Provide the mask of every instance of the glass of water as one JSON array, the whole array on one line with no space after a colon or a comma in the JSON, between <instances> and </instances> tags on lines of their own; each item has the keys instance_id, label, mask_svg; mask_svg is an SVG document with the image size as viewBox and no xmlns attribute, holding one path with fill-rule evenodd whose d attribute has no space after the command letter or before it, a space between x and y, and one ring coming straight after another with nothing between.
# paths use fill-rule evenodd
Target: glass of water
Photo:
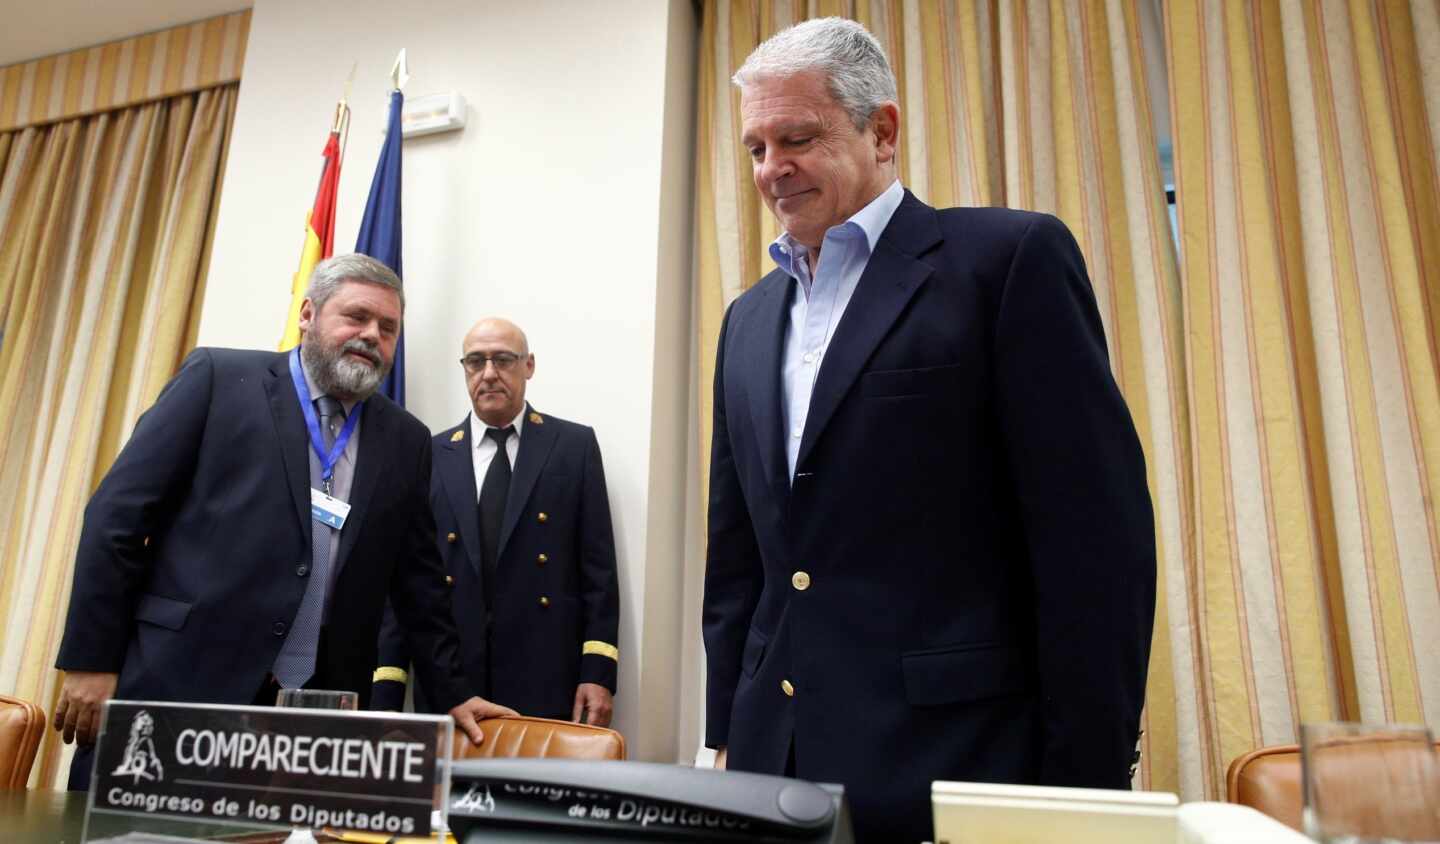
<instances>
[{"instance_id":1,"label":"glass of water","mask_svg":"<svg viewBox=\"0 0 1440 844\"><path fill-rule=\"evenodd\" d=\"M286 708L326 709L355 711L358 707L358 694L353 691L320 690L308 689L280 689L277 695L276 706Z\"/></svg>"},{"instance_id":2,"label":"glass of water","mask_svg":"<svg viewBox=\"0 0 1440 844\"><path fill-rule=\"evenodd\" d=\"M280 689L277 695L276 708L298 708L355 711L358 707L358 694L352 691L302 689ZM305 827L295 826L283 844L316 844L317 840L312 830Z\"/></svg>"},{"instance_id":3,"label":"glass of water","mask_svg":"<svg viewBox=\"0 0 1440 844\"><path fill-rule=\"evenodd\" d=\"M1305 833L1323 844L1394 844L1398 842L1440 842L1440 764L1430 731L1423 726L1340 723L1303 724L1301 732Z\"/></svg>"}]
</instances>

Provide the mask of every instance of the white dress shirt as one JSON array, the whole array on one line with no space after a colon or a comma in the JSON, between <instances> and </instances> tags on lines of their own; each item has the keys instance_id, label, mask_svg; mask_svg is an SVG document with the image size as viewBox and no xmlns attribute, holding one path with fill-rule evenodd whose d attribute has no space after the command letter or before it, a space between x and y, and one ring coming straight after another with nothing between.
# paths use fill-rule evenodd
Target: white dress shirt
<instances>
[{"instance_id":1,"label":"white dress shirt","mask_svg":"<svg viewBox=\"0 0 1440 844\"><path fill-rule=\"evenodd\" d=\"M470 420L472 451L472 462L474 473L477 502L488 470L491 462L497 452L496 443L485 434L491 427L477 417L472 409ZM506 445L507 456L513 473L516 461L526 408L522 406L521 410L510 424L514 427L514 433L507 438Z\"/></svg>"}]
</instances>

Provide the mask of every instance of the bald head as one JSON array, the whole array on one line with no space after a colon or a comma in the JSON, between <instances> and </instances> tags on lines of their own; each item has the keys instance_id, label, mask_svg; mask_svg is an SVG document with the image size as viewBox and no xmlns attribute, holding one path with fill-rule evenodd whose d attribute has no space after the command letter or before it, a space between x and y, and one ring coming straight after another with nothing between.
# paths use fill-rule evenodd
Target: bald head
<instances>
[{"instance_id":1,"label":"bald head","mask_svg":"<svg viewBox=\"0 0 1440 844\"><path fill-rule=\"evenodd\" d=\"M528 340L522 329L511 321L498 317L487 317L477 322L467 333L462 343L462 354L466 353L471 341L478 337L501 339L514 343L513 350L522 356L529 355Z\"/></svg>"},{"instance_id":2,"label":"bald head","mask_svg":"<svg viewBox=\"0 0 1440 844\"><path fill-rule=\"evenodd\" d=\"M466 335L462 343L462 357L465 362L466 384L475 414L480 420L493 427L506 427L523 411L527 382L533 376L535 360L528 347L528 341L523 331L512 322L498 317L488 317L477 322Z\"/></svg>"}]
</instances>

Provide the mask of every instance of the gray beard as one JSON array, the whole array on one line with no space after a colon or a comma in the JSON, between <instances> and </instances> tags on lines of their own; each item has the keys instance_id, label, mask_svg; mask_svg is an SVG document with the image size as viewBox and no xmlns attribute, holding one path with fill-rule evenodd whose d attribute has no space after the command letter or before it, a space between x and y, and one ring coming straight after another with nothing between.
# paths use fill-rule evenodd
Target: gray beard
<instances>
[{"instance_id":1,"label":"gray beard","mask_svg":"<svg viewBox=\"0 0 1440 844\"><path fill-rule=\"evenodd\" d=\"M302 343L301 348L301 357L307 372L314 381L322 395L328 395L340 400L364 400L374 393L390 370L384 365L374 367L345 356L347 350L372 353L379 358L379 350L355 338L338 347L325 347L319 342Z\"/></svg>"}]
</instances>

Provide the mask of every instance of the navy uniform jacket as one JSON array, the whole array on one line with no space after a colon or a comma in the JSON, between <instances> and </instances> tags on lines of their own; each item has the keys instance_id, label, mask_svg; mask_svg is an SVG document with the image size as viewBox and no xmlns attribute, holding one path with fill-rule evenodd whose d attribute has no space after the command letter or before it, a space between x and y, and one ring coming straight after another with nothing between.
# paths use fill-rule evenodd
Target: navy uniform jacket
<instances>
[{"instance_id":1,"label":"navy uniform jacket","mask_svg":"<svg viewBox=\"0 0 1440 844\"><path fill-rule=\"evenodd\" d=\"M619 591L609 502L598 443L593 428L535 412L527 403L499 545L494 607L486 607L479 546L480 536L469 417L434 438L431 497L440 551L452 586L454 620L460 632L463 660L471 692L530 716L571 719L576 686L586 681L616 691ZM380 664L372 707L400 709L404 684L386 678L401 678L412 657L403 626L388 616L380 638ZM416 690L416 711L434 710L427 680L422 676Z\"/></svg>"},{"instance_id":2,"label":"navy uniform jacket","mask_svg":"<svg viewBox=\"0 0 1440 844\"><path fill-rule=\"evenodd\" d=\"M782 437L780 361L794 282L777 270L733 302L722 327L716 364L707 564L702 620L708 660L707 745L727 745L731 769L781 773L792 751L797 777L845 784L861 839L896 841L930 838L929 783L936 779L1126 788L1142 705L1153 618L1155 574L1153 522L1142 452L1128 411L1110 372L1100 319L1081 255L1065 226L1051 216L1000 209L932 209L907 192L876 246L822 361L791 484Z\"/></svg>"},{"instance_id":3,"label":"navy uniform jacket","mask_svg":"<svg viewBox=\"0 0 1440 844\"><path fill-rule=\"evenodd\" d=\"M66 625L56 667L67 670L119 672L116 698L250 704L270 672L302 600L311 570L309 438L284 353L201 348L194 351L144 415L86 508ZM352 690L368 698L378 630L387 594L423 644L421 668L450 707L467 697L460 679L458 648L425 495L430 475L429 434L419 421L378 394L364 402L348 520L341 530L325 640L311 686Z\"/></svg>"}]
</instances>

